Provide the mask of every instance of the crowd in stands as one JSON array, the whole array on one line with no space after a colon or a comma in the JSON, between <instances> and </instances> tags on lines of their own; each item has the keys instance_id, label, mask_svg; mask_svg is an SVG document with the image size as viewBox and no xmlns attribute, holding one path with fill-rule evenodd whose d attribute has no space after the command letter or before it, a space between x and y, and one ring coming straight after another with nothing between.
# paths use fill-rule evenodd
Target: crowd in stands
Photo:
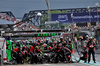
<instances>
[{"instance_id":1,"label":"crowd in stands","mask_svg":"<svg viewBox=\"0 0 100 66\"><path fill-rule=\"evenodd\" d=\"M10 21L14 22L16 19L16 18L8 16L10 15L0 13L0 19Z\"/></svg>"},{"instance_id":2,"label":"crowd in stands","mask_svg":"<svg viewBox=\"0 0 100 66\"><path fill-rule=\"evenodd\" d=\"M0 13L0 19L9 21L14 22L14 24L16 24L15 26L18 26L14 29L19 31L24 30L30 30L37 29L35 26L28 23L23 23L23 22L19 25L17 24L16 23L20 22L20 20L15 18L16 17L10 17L9 15Z\"/></svg>"},{"instance_id":3,"label":"crowd in stands","mask_svg":"<svg viewBox=\"0 0 100 66\"><path fill-rule=\"evenodd\" d=\"M32 30L37 29L35 26L28 23L24 23L18 26L18 30L22 31L23 30Z\"/></svg>"}]
</instances>

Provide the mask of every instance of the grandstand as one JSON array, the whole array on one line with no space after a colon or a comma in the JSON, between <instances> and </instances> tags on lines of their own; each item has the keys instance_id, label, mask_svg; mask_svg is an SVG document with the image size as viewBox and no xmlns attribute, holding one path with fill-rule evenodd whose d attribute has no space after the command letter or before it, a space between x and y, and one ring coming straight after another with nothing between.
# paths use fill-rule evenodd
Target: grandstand
<instances>
[{"instance_id":1,"label":"grandstand","mask_svg":"<svg viewBox=\"0 0 100 66\"><path fill-rule=\"evenodd\" d=\"M0 31L3 30L8 31L13 30L13 27L12 26L14 23L15 18L13 14L11 14L13 13L9 11L7 12L0 12Z\"/></svg>"},{"instance_id":2,"label":"grandstand","mask_svg":"<svg viewBox=\"0 0 100 66\"><path fill-rule=\"evenodd\" d=\"M13 16L12 12L8 12L10 11L6 12L0 12L0 22L1 26L0 24L0 29L9 31L12 30L13 31L14 30L18 31L16 30L21 30L19 31L24 30L29 30L38 29L36 28L35 27L35 26L28 23L24 23L18 19L16 19L14 15ZM19 24L20 23L22 24Z\"/></svg>"}]
</instances>

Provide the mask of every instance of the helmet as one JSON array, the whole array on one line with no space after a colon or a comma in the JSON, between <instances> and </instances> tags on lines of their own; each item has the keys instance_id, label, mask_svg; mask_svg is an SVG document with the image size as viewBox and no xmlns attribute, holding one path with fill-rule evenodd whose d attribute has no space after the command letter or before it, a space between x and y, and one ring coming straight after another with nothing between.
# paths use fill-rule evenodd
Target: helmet
<instances>
[{"instance_id":1,"label":"helmet","mask_svg":"<svg viewBox=\"0 0 100 66\"><path fill-rule=\"evenodd\" d=\"M16 43L19 43L21 41L17 40Z\"/></svg>"},{"instance_id":2,"label":"helmet","mask_svg":"<svg viewBox=\"0 0 100 66\"><path fill-rule=\"evenodd\" d=\"M87 34L86 37L89 37Z\"/></svg>"},{"instance_id":3,"label":"helmet","mask_svg":"<svg viewBox=\"0 0 100 66\"><path fill-rule=\"evenodd\" d=\"M57 43L60 43L60 40L58 40Z\"/></svg>"},{"instance_id":4,"label":"helmet","mask_svg":"<svg viewBox=\"0 0 100 66\"><path fill-rule=\"evenodd\" d=\"M83 46L83 50L86 50L86 48L87 47Z\"/></svg>"},{"instance_id":5,"label":"helmet","mask_svg":"<svg viewBox=\"0 0 100 66\"><path fill-rule=\"evenodd\" d=\"M40 45L40 43L37 43L37 45Z\"/></svg>"},{"instance_id":6,"label":"helmet","mask_svg":"<svg viewBox=\"0 0 100 66\"><path fill-rule=\"evenodd\" d=\"M60 37L60 40L63 40L63 37Z\"/></svg>"},{"instance_id":7,"label":"helmet","mask_svg":"<svg viewBox=\"0 0 100 66\"><path fill-rule=\"evenodd\" d=\"M47 38L45 43L48 44L48 40Z\"/></svg>"},{"instance_id":8,"label":"helmet","mask_svg":"<svg viewBox=\"0 0 100 66\"><path fill-rule=\"evenodd\" d=\"M68 42L71 43L71 41Z\"/></svg>"},{"instance_id":9,"label":"helmet","mask_svg":"<svg viewBox=\"0 0 100 66\"><path fill-rule=\"evenodd\" d=\"M54 41L54 39L51 40Z\"/></svg>"},{"instance_id":10,"label":"helmet","mask_svg":"<svg viewBox=\"0 0 100 66\"><path fill-rule=\"evenodd\" d=\"M60 39L63 39L63 37L60 37Z\"/></svg>"},{"instance_id":11,"label":"helmet","mask_svg":"<svg viewBox=\"0 0 100 66\"><path fill-rule=\"evenodd\" d=\"M41 40L42 43L45 41Z\"/></svg>"},{"instance_id":12,"label":"helmet","mask_svg":"<svg viewBox=\"0 0 100 66\"><path fill-rule=\"evenodd\" d=\"M31 42L27 41L27 45L28 44Z\"/></svg>"},{"instance_id":13,"label":"helmet","mask_svg":"<svg viewBox=\"0 0 100 66\"><path fill-rule=\"evenodd\" d=\"M94 38L90 37L90 41L92 41L92 39Z\"/></svg>"},{"instance_id":14,"label":"helmet","mask_svg":"<svg viewBox=\"0 0 100 66\"><path fill-rule=\"evenodd\" d=\"M92 39L92 37L89 38Z\"/></svg>"},{"instance_id":15,"label":"helmet","mask_svg":"<svg viewBox=\"0 0 100 66\"><path fill-rule=\"evenodd\" d=\"M30 44L29 48L31 49L32 47Z\"/></svg>"},{"instance_id":16,"label":"helmet","mask_svg":"<svg viewBox=\"0 0 100 66\"><path fill-rule=\"evenodd\" d=\"M15 42L11 40L10 40L10 42Z\"/></svg>"},{"instance_id":17,"label":"helmet","mask_svg":"<svg viewBox=\"0 0 100 66\"><path fill-rule=\"evenodd\" d=\"M58 47L62 47L62 44L59 44Z\"/></svg>"},{"instance_id":18,"label":"helmet","mask_svg":"<svg viewBox=\"0 0 100 66\"><path fill-rule=\"evenodd\" d=\"M83 48L86 48L86 46L83 46Z\"/></svg>"},{"instance_id":19,"label":"helmet","mask_svg":"<svg viewBox=\"0 0 100 66\"><path fill-rule=\"evenodd\" d=\"M79 36L79 38L82 38L82 36Z\"/></svg>"},{"instance_id":20,"label":"helmet","mask_svg":"<svg viewBox=\"0 0 100 66\"><path fill-rule=\"evenodd\" d=\"M32 43L32 41L29 42Z\"/></svg>"},{"instance_id":21,"label":"helmet","mask_svg":"<svg viewBox=\"0 0 100 66\"><path fill-rule=\"evenodd\" d=\"M47 44L43 44L43 47L47 47Z\"/></svg>"},{"instance_id":22,"label":"helmet","mask_svg":"<svg viewBox=\"0 0 100 66\"><path fill-rule=\"evenodd\" d=\"M40 40L37 40L37 42L40 42Z\"/></svg>"}]
</instances>

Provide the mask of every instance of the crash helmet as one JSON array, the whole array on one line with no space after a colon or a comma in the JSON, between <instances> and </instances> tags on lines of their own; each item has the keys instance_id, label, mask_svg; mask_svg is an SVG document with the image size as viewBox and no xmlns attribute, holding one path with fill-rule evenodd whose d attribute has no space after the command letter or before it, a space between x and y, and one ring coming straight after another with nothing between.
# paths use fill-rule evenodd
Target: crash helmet
<instances>
[{"instance_id":1,"label":"crash helmet","mask_svg":"<svg viewBox=\"0 0 100 66\"><path fill-rule=\"evenodd\" d=\"M68 42L71 43L71 41Z\"/></svg>"},{"instance_id":2,"label":"crash helmet","mask_svg":"<svg viewBox=\"0 0 100 66\"><path fill-rule=\"evenodd\" d=\"M86 50L86 46L83 46L83 50Z\"/></svg>"},{"instance_id":3,"label":"crash helmet","mask_svg":"<svg viewBox=\"0 0 100 66\"><path fill-rule=\"evenodd\" d=\"M94 39L91 37L88 39L91 41Z\"/></svg>"},{"instance_id":4,"label":"crash helmet","mask_svg":"<svg viewBox=\"0 0 100 66\"><path fill-rule=\"evenodd\" d=\"M40 40L38 40L36 41L40 43Z\"/></svg>"},{"instance_id":5,"label":"crash helmet","mask_svg":"<svg viewBox=\"0 0 100 66\"><path fill-rule=\"evenodd\" d=\"M63 41L63 37L60 37L60 41L62 42Z\"/></svg>"}]
</instances>

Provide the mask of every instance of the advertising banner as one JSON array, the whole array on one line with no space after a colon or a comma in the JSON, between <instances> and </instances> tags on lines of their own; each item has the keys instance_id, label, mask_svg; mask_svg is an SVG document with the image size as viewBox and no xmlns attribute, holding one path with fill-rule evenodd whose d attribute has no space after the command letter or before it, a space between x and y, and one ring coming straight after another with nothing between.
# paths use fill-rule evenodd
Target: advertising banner
<instances>
[{"instance_id":1,"label":"advertising banner","mask_svg":"<svg viewBox=\"0 0 100 66\"><path fill-rule=\"evenodd\" d=\"M60 23L66 23L79 22L87 22L92 21L90 22L97 21L99 20L100 22L100 12L96 13L98 12L89 12L91 13L87 12L82 12L84 13L73 13L73 17L72 19L71 16L72 13L68 13L58 14L51 14L51 20L54 21L58 21Z\"/></svg>"}]
</instances>

